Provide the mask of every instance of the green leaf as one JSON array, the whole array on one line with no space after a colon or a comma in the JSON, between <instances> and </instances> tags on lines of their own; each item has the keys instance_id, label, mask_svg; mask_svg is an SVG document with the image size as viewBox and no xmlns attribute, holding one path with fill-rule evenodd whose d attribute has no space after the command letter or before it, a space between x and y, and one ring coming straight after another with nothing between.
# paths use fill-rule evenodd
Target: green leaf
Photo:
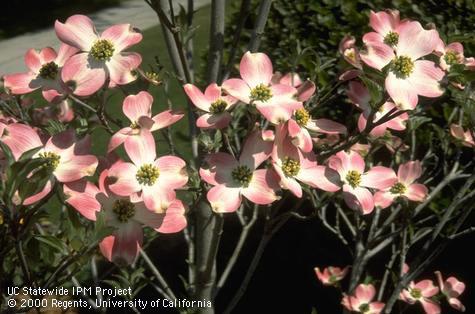
<instances>
[{"instance_id":1,"label":"green leaf","mask_svg":"<svg viewBox=\"0 0 475 314\"><path fill-rule=\"evenodd\" d=\"M383 90L381 86L379 84L365 76L360 76L361 79L368 89L371 98L371 102L373 106L379 105L381 103L383 95Z\"/></svg>"},{"instance_id":2,"label":"green leaf","mask_svg":"<svg viewBox=\"0 0 475 314\"><path fill-rule=\"evenodd\" d=\"M13 164L15 161L15 159L11 150L6 144L1 141L0 142L0 147L4 154L9 165Z\"/></svg>"},{"instance_id":3,"label":"green leaf","mask_svg":"<svg viewBox=\"0 0 475 314\"><path fill-rule=\"evenodd\" d=\"M42 147L38 147L31 149L23 153L20 157L18 161L20 161L19 162L28 160L32 158Z\"/></svg>"},{"instance_id":4,"label":"green leaf","mask_svg":"<svg viewBox=\"0 0 475 314\"><path fill-rule=\"evenodd\" d=\"M59 252L63 253L67 253L67 251L63 241L53 236L47 235L37 235L36 234L35 239L45 244Z\"/></svg>"}]
</instances>

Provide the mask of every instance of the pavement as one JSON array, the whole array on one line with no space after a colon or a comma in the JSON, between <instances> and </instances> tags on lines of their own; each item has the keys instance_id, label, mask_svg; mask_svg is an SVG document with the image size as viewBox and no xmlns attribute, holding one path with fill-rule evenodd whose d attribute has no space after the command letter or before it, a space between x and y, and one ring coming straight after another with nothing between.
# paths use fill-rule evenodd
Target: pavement
<instances>
[{"instance_id":1,"label":"pavement","mask_svg":"<svg viewBox=\"0 0 475 314\"><path fill-rule=\"evenodd\" d=\"M31 48L40 49L46 47L52 47L56 49L59 47L59 41L56 36L53 25L51 28L25 34L12 38L6 40L0 41L0 76L9 73L22 72L26 71L26 67L24 63L24 55L27 50ZM94 22L98 31L100 32L110 25L124 23L129 23L142 30L152 27L159 24L157 14L142 0L127 0L120 6L105 9L89 15ZM194 6L195 10L210 3L210 0L194 0ZM173 0L174 6L178 9L179 4L186 6L187 0Z\"/></svg>"}]
</instances>

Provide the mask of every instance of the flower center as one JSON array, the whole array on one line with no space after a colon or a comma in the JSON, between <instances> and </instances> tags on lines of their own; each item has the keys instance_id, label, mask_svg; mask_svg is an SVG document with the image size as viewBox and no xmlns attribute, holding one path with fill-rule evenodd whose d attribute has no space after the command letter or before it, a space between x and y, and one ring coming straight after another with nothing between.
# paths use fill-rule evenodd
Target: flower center
<instances>
[{"instance_id":1,"label":"flower center","mask_svg":"<svg viewBox=\"0 0 475 314\"><path fill-rule=\"evenodd\" d=\"M136 174L136 178L139 183L143 185L146 185L150 186L154 184L158 178L160 173L158 168L155 166L151 164L143 164L139 169Z\"/></svg>"},{"instance_id":2,"label":"flower center","mask_svg":"<svg viewBox=\"0 0 475 314\"><path fill-rule=\"evenodd\" d=\"M411 288L410 294L413 298L418 299L422 297L422 293L420 289L416 288L412 289Z\"/></svg>"},{"instance_id":3,"label":"flower center","mask_svg":"<svg viewBox=\"0 0 475 314\"><path fill-rule=\"evenodd\" d=\"M272 96L272 93L269 87L263 84L259 84L251 90L250 97L252 101L258 101L265 102L269 100Z\"/></svg>"},{"instance_id":4,"label":"flower center","mask_svg":"<svg viewBox=\"0 0 475 314\"><path fill-rule=\"evenodd\" d=\"M210 108L210 112L214 114L218 114L224 112L227 106L227 105L226 101L219 99L217 100L211 104Z\"/></svg>"},{"instance_id":5,"label":"flower center","mask_svg":"<svg viewBox=\"0 0 475 314\"><path fill-rule=\"evenodd\" d=\"M369 312L370 309L369 304L365 303L364 303L360 305L358 309L359 309L360 313L365 313Z\"/></svg>"},{"instance_id":6,"label":"flower center","mask_svg":"<svg viewBox=\"0 0 475 314\"><path fill-rule=\"evenodd\" d=\"M95 41L93 45L90 50L90 54L94 59L102 61L109 61L113 55L115 50L114 46L113 45L109 40L104 39L100 39L96 41Z\"/></svg>"},{"instance_id":7,"label":"flower center","mask_svg":"<svg viewBox=\"0 0 475 314\"><path fill-rule=\"evenodd\" d=\"M61 156L53 152L41 152L38 157L42 159L44 163L41 167L45 167L52 171L54 171L58 166L60 162Z\"/></svg>"},{"instance_id":8,"label":"flower center","mask_svg":"<svg viewBox=\"0 0 475 314\"><path fill-rule=\"evenodd\" d=\"M58 66L55 62L48 62L50 63L43 64L39 71L39 75L41 78L54 80L57 76L59 67Z\"/></svg>"},{"instance_id":9,"label":"flower center","mask_svg":"<svg viewBox=\"0 0 475 314\"><path fill-rule=\"evenodd\" d=\"M232 170L232 178L233 178L235 182L239 183L246 188L249 184L252 178L252 173L251 169L247 166L243 165L241 165Z\"/></svg>"},{"instance_id":10,"label":"flower center","mask_svg":"<svg viewBox=\"0 0 475 314\"><path fill-rule=\"evenodd\" d=\"M354 62L356 61L356 55L354 49L346 49L344 52L344 56L345 56L350 60Z\"/></svg>"},{"instance_id":11,"label":"flower center","mask_svg":"<svg viewBox=\"0 0 475 314\"><path fill-rule=\"evenodd\" d=\"M135 130L140 129L140 125L135 121L130 124L130 128Z\"/></svg>"},{"instance_id":12,"label":"flower center","mask_svg":"<svg viewBox=\"0 0 475 314\"><path fill-rule=\"evenodd\" d=\"M151 71L147 71L146 73L145 71L145 76L150 80L152 81L159 82L160 80L159 74L155 72Z\"/></svg>"},{"instance_id":13,"label":"flower center","mask_svg":"<svg viewBox=\"0 0 475 314\"><path fill-rule=\"evenodd\" d=\"M405 185L399 182L396 182L390 189L390 193L394 194L398 194L401 195L405 193L407 189Z\"/></svg>"},{"instance_id":14,"label":"flower center","mask_svg":"<svg viewBox=\"0 0 475 314\"><path fill-rule=\"evenodd\" d=\"M410 57L404 56L398 56L400 57L396 57L393 61L392 68L393 72L396 76L396 77L404 79L408 77L413 71L414 67L414 63Z\"/></svg>"},{"instance_id":15,"label":"flower center","mask_svg":"<svg viewBox=\"0 0 475 314\"><path fill-rule=\"evenodd\" d=\"M284 174L288 177L292 177L298 174L300 170L300 162L289 157L285 157L282 163L282 167L281 168Z\"/></svg>"},{"instance_id":16,"label":"flower center","mask_svg":"<svg viewBox=\"0 0 475 314\"><path fill-rule=\"evenodd\" d=\"M456 52L452 51L447 51L444 57L445 61L448 65L453 65L458 63L458 58Z\"/></svg>"},{"instance_id":17,"label":"flower center","mask_svg":"<svg viewBox=\"0 0 475 314\"><path fill-rule=\"evenodd\" d=\"M295 118L297 123L301 126L305 126L309 120L310 119L310 115L307 110L302 108L303 109L298 109L295 113Z\"/></svg>"},{"instance_id":18,"label":"flower center","mask_svg":"<svg viewBox=\"0 0 475 314\"><path fill-rule=\"evenodd\" d=\"M112 209L117 218L120 222L125 223L131 218L135 215L135 205L128 200L124 199L119 199L114 202Z\"/></svg>"},{"instance_id":19,"label":"flower center","mask_svg":"<svg viewBox=\"0 0 475 314\"><path fill-rule=\"evenodd\" d=\"M349 170L346 176L346 180L348 183L348 184L354 188L358 187L360 185L361 181L361 174L357 171L353 170Z\"/></svg>"},{"instance_id":20,"label":"flower center","mask_svg":"<svg viewBox=\"0 0 475 314\"><path fill-rule=\"evenodd\" d=\"M390 46L396 46L398 43L399 38L399 34L395 32L391 31L388 33L387 33L383 40L385 44L389 45Z\"/></svg>"}]
</instances>

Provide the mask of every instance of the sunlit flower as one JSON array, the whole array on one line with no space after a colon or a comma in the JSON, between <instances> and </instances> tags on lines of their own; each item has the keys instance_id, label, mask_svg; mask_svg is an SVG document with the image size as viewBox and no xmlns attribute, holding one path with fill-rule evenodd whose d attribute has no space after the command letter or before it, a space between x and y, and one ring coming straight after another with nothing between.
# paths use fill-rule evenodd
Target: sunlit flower
<instances>
[{"instance_id":1,"label":"sunlit flower","mask_svg":"<svg viewBox=\"0 0 475 314\"><path fill-rule=\"evenodd\" d=\"M454 277L449 277L444 282L442 275L440 271L436 271L435 274L436 274L440 290L443 293L451 307L461 312L465 312L465 307L458 298L464 292L465 288L465 284Z\"/></svg>"},{"instance_id":2,"label":"sunlit flower","mask_svg":"<svg viewBox=\"0 0 475 314\"><path fill-rule=\"evenodd\" d=\"M108 147L108 152L112 151L123 143L129 138L134 137L143 137L145 133L152 132L167 127L181 119L183 117L183 113L169 110L164 111L152 117L152 108L153 98L147 91L142 91L135 95L129 95L124 99L122 109L124 113L130 121L130 125L116 132L111 138Z\"/></svg>"},{"instance_id":3,"label":"sunlit flower","mask_svg":"<svg viewBox=\"0 0 475 314\"><path fill-rule=\"evenodd\" d=\"M343 196L346 204L351 208L357 210L361 210L363 214L368 214L372 212L374 207L373 195L368 188L383 190L393 185L397 180L396 175L392 169L380 166L375 166L365 172L365 163L363 158L357 153L353 151L347 152L342 151L329 158L329 167L337 171L339 175L343 189Z\"/></svg>"},{"instance_id":4,"label":"sunlit flower","mask_svg":"<svg viewBox=\"0 0 475 314\"><path fill-rule=\"evenodd\" d=\"M450 131L452 136L461 141L462 145L467 147L471 147L475 148L475 143L474 138L471 131L470 130L464 131L464 130L461 125L453 124L450 127Z\"/></svg>"},{"instance_id":5,"label":"sunlit flower","mask_svg":"<svg viewBox=\"0 0 475 314\"><path fill-rule=\"evenodd\" d=\"M222 213L233 212L237 210L241 204L243 196L255 204L263 205L271 203L278 199L276 192L279 188L277 184L278 178L272 169L257 169L261 164L268 159L271 153L273 141L265 140L261 132L254 131L246 141L238 161L232 155L225 153L216 153L206 156L205 160L208 165L208 168L200 168L200 175L201 179L214 186L208 191L207 197L213 211Z\"/></svg>"},{"instance_id":6,"label":"sunlit flower","mask_svg":"<svg viewBox=\"0 0 475 314\"><path fill-rule=\"evenodd\" d=\"M413 201L420 202L426 198L428 191L427 186L413 182L420 177L422 173L422 168L419 161L410 161L399 166L397 175L398 179L391 187L375 193L374 198L375 206L385 208L391 205L396 198L403 197Z\"/></svg>"},{"instance_id":7,"label":"sunlit flower","mask_svg":"<svg viewBox=\"0 0 475 314\"><path fill-rule=\"evenodd\" d=\"M196 125L201 128L214 128L219 129L227 127L231 119L230 109L238 101L234 97L227 95L223 95L221 87L215 83L211 83L206 89L204 94L195 86L191 84L186 84L183 88L192 102L196 107L206 112L197 119Z\"/></svg>"},{"instance_id":8,"label":"sunlit flower","mask_svg":"<svg viewBox=\"0 0 475 314\"><path fill-rule=\"evenodd\" d=\"M426 314L437 314L441 313L440 305L430 298L434 296L440 291L434 284L432 280L422 280L417 283L411 282L407 288L403 290L400 294L400 299L410 304L414 304L419 301L423 307Z\"/></svg>"},{"instance_id":9,"label":"sunlit flower","mask_svg":"<svg viewBox=\"0 0 475 314\"><path fill-rule=\"evenodd\" d=\"M142 35L134 28L129 24L125 24L115 25L108 28L100 35L98 35L92 21L87 16L81 15L73 15L67 19L65 23L57 21L55 23L56 34L61 41L80 50L80 53L73 56L65 63L61 76L63 80L71 89L74 94L81 96L91 95L101 88L109 80L109 87L120 85L127 84L135 80L136 76L133 72L140 64L142 60L140 54L123 51L136 44L142 40Z\"/></svg>"},{"instance_id":10,"label":"sunlit flower","mask_svg":"<svg viewBox=\"0 0 475 314\"><path fill-rule=\"evenodd\" d=\"M349 265L344 268L330 266L323 269L323 272L317 267L314 269L317 277L322 283L323 285L332 286L336 285L340 281L346 276L349 270Z\"/></svg>"},{"instance_id":11,"label":"sunlit flower","mask_svg":"<svg viewBox=\"0 0 475 314\"><path fill-rule=\"evenodd\" d=\"M29 70L27 73L20 73L5 75L4 80L5 87L10 90L12 94L26 94L38 89L42 90L43 97L49 102L56 102L65 97L66 89L61 80L61 70L67 60L79 50L66 44L62 44L57 54L53 48L48 47L38 51L34 49L29 49L25 55L25 62Z\"/></svg>"},{"instance_id":12,"label":"sunlit flower","mask_svg":"<svg viewBox=\"0 0 475 314\"><path fill-rule=\"evenodd\" d=\"M262 115L273 124L277 124L287 121L292 115L295 110L302 108L302 103L293 97L298 94L296 88L285 84L272 84L273 70L272 63L268 56L263 53L256 53L246 52L242 58L240 64L240 74L242 79L229 79L223 82L222 87L227 93L243 102L247 104L254 104Z\"/></svg>"},{"instance_id":13,"label":"sunlit flower","mask_svg":"<svg viewBox=\"0 0 475 314\"><path fill-rule=\"evenodd\" d=\"M342 300L342 304L347 310L355 312L365 314L377 314L381 313L382 309L384 308L385 304L381 302L372 302L376 294L376 291L373 285L369 284L359 284L356 288L354 294L349 296L345 294Z\"/></svg>"}]
</instances>

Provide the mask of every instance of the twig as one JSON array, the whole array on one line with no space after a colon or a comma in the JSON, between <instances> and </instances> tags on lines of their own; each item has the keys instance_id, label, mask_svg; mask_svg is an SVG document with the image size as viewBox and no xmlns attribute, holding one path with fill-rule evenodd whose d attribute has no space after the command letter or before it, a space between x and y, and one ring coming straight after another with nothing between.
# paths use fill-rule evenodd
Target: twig
<instances>
[{"instance_id":1,"label":"twig","mask_svg":"<svg viewBox=\"0 0 475 314\"><path fill-rule=\"evenodd\" d=\"M240 237L231 257L228 262L219 280L216 290L216 294L220 292L218 291L223 287L239 256L246 240L248 238L249 232L257 220L258 214L258 207L256 204L253 209L253 214L251 219L243 228Z\"/></svg>"},{"instance_id":2,"label":"twig","mask_svg":"<svg viewBox=\"0 0 475 314\"><path fill-rule=\"evenodd\" d=\"M156 267L150 259L146 252L141 248L140 249L140 254L150 269L162 286L165 291L167 295L167 298L172 299L176 299L175 295L164 278Z\"/></svg>"},{"instance_id":3,"label":"twig","mask_svg":"<svg viewBox=\"0 0 475 314\"><path fill-rule=\"evenodd\" d=\"M95 113L97 113L97 110L92 107L79 99L72 95L69 95L68 97L78 104L91 111Z\"/></svg>"},{"instance_id":4,"label":"twig","mask_svg":"<svg viewBox=\"0 0 475 314\"><path fill-rule=\"evenodd\" d=\"M259 47L261 38L264 32L264 30L267 20L270 9L271 8L272 0L262 0L260 4L258 14L248 47L248 50L252 52L256 52Z\"/></svg>"},{"instance_id":5,"label":"twig","mask_svg":"<svg viewBox=\"0 0 475 314\"><path fill-rule=\"evenodd\" d=\"M220 71L221 67L223 50L224 44L224 31L225 25L224 21L225 17L225 0L212 0L211 5L211 23L210 27L209 48L208 60L207 73L207 79L208 83L218 82L218 78Z\"/></svg>"}]
</instances>

